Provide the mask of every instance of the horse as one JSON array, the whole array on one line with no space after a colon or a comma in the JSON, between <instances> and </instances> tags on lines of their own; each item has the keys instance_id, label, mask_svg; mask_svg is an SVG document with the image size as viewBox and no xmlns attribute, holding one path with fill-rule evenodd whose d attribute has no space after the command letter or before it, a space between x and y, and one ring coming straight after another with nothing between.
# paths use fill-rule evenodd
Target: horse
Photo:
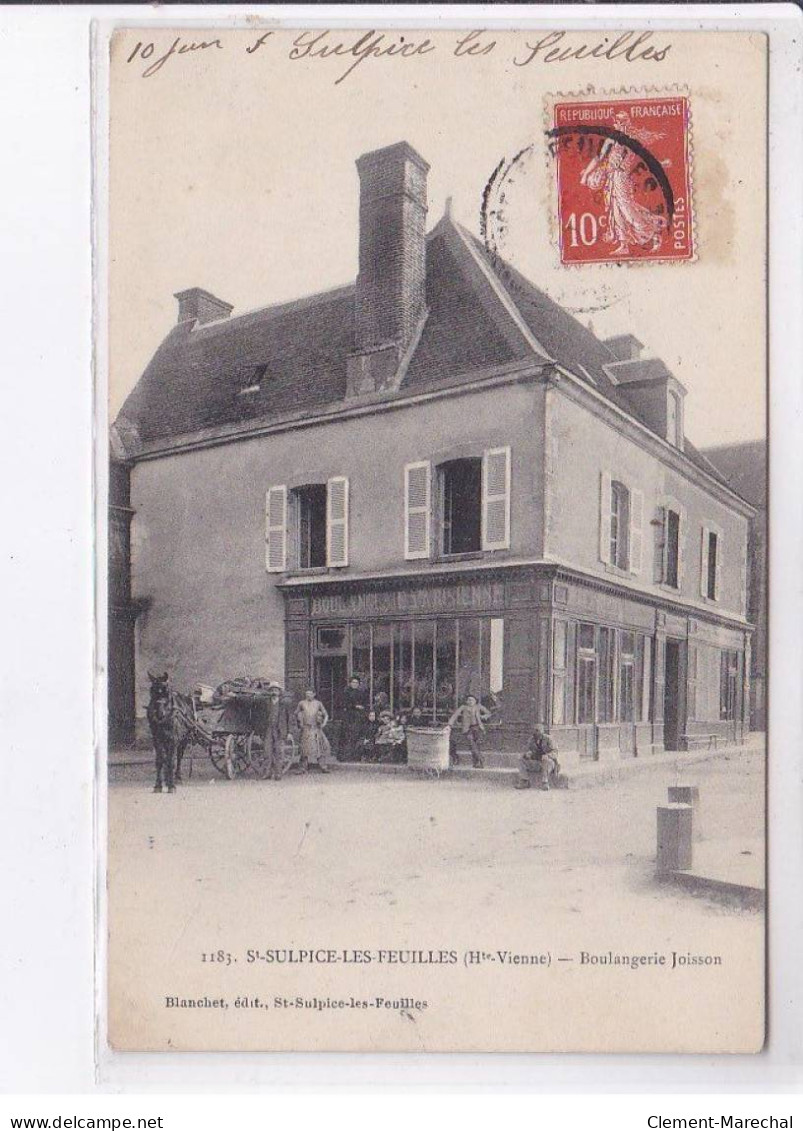
<instances>
[{"instance_id":1,"label":"horse","mask_svg":"<svg viewBox=\"0 0 803 1131\"><path fill-rule=\"evenodd\" d=\"M193 715L191 698L171 690L168 672L155 676L148 670L151 687L146 713L151 732L154 747L156 767L156 780L153 792L161 793L165 783L169 793L174 793L176 784L181 782L181 764L184 753L192 738L192 731L188 721Z\"/></svg>"}]
</instances>

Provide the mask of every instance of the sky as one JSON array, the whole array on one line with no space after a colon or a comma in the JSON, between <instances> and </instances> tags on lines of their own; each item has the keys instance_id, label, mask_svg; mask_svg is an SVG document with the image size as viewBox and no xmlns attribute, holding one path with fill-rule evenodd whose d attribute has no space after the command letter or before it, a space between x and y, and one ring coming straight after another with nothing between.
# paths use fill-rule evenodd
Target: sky
<instances>
[{"instance_id":1,"label":"sky","mask_svg":"<svg viewBox=\"0 0 803 1131\"><path fill-rule=\"evenodd\" d=\"M602 336L632 332L686 385L686 432L699 447L761 437L765 426L765 39L749 33L656 33L651 45L665 56L622 58L571 58L546 62L546 48L527 61L547 32L482 33L472 44L488 53L455 55L462 32L404 32L409 55L362 58L348 75L355 55L314 56L297 32L277 31L251 53L259 33L160 29L119 33L112 47L109 205L109 395L112 420L177 315L174 292L198 285L235 306L234 313L287 301L353 280L358 266L358 181L354 160L362 153L401 140L408 140L430 163L428 228L435 225L451 197L454 218L478 235L483 190L498 162L532 145L532 154L509 188L503 254L528 277ZM542 140L551 101L590 88L599 92L684 92L692 106L692 201L698 257L694 263L561 266L556 237L554 170ZM593 46L618 33L570 32L559 41L560 50ZM314 48L352 47L359 33L328 33ZM154 72L143 75L178 41L176 48ZM379 48L401 43L387 32ZM201 39L222 44L188 50Z\"/></svg>"}]
</instances>

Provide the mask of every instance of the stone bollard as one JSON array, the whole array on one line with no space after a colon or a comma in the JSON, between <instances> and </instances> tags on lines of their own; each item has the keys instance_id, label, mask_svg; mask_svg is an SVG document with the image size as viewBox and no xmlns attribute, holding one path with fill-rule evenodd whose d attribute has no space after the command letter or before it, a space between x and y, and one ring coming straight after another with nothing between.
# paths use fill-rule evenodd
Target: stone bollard
<instances>
[{"instance_id":1,"label":"stone bollard","mask_svg":"<svg viewBox=\"0 0 803 1131\"><path fill-rule=\"evenodd\" d=\"M671 872L690 869L692 864L693 809L691 805L676 803L657 807L657 849L656 870L659 875Z\"/></svg>"},{"instance_id":2,"label":"stone bollard","mask_svg":"<svg viewBox=\"0 0 803 1131\"><path fill-rule=\"evenodd\" d=\"M668 802L691 805L694 811L693 820L693 841L703 840L702 819L699 787L691 785L676 785L668 787Z\"/></svg>"}]
</instances>

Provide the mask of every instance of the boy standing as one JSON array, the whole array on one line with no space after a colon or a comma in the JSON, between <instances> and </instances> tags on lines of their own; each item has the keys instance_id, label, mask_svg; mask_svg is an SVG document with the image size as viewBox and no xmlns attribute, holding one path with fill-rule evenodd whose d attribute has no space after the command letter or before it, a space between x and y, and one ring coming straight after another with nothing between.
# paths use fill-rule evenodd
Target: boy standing
<instances>
[{"instance_id":1,"label":"boy standing","mask_svg":"<svg viewBox=\"0 0 803 1131\"><path fill-rule=\"evenodd\" d=\"M480 739L485 730L485 721L490 717L490 713L485 707L478 703L476 697L468 694L465 701L452 715L449 720L448 724L451 728L459 721L462 733L467 736L472 756L472 764L476 769L484 766L480 745Z\"/></svg>"}]
</instances>

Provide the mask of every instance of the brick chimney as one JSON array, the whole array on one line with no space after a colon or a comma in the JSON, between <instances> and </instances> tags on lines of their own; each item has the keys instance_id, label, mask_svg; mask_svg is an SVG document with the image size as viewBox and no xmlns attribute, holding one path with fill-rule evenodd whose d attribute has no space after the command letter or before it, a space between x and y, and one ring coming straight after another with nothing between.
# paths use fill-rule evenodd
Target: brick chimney
<instances>
[{"instance_id":1,"label":"brick chimney","mask_svg":"<svg viewBox=\"0 0 803 1131\"><path fill-rule=\"evenodd\" d=\"M234 307L208 292L196 287L179 292L174 295L179 304L178 319L178 324L189 322L196 322L201 325L229 317Z\"/></svg>"},{"instance_id":2,"label":"brick chimney","mask_svg":"<svg viewBox=\"0 0 803 1131\"><path fill-rule=\"evenodd\" d=\"M407 142L400 143L362 155L356 162L360 181L360 199L359 272L356 284L355 307L355 353L349 361L348 395L355 395L393 386L403 360L420 331L425 313L427 178L429 165Z\"/></svg>"}]
</instances>

